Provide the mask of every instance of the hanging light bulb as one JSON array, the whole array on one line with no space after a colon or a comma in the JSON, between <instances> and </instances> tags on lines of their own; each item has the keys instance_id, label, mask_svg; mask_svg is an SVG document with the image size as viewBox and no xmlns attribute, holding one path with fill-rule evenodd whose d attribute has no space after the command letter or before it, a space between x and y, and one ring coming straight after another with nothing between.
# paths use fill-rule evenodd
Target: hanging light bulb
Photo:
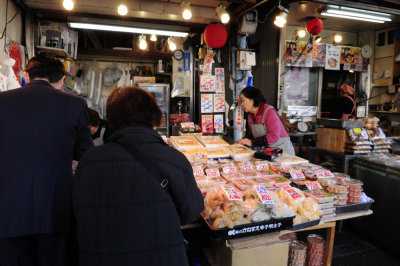
<instances>
[{"instance_id":1,"label":"hanging light bulb","mask_svg":"<svg viewBox=\"0 0 400 266\"><path fill-rule=\"evenodd\" d=\"M143 50L146 50L147 48L146 36L142 35L140 36L139 37L139 48Z\"/></svg>"},{"instance_id":2,"label":"hanging light bulb","mask_svg":"<svg viewBox=\"0 0 400 266\"><path fill-rule=\"evenodd\" d=\"M118 9L118 14L122 16L123 16L127 15L128 11L127 4L126 6L126 1L123 1L119 4Z\"/></svg>"},{"instance_id":3,"label":"hanging light bulb","mask_svg":"<svg viewBox=\"0 0 400 266\"><path fill-rule=\"evenodd\" d=\"M280 12L275 18L274 24L279 27L281 28L285 26L286 22L287 22L286 19L288 15L289 10L285 8L280 5L278 7L280 10Z\"/></svg>"},{"instance_id":4,"label":"hanging light bulb","mask_svg":"<svg viewBox=\"0 0 400 266\"><path fill-rule=\"evenodd\" d=\"M230 17L226 10L226 7L221 4L217 6L216 11L216 12L220 19L223 24L225 24L229 22L230 18Z\"/></svg>"},{"instance_id":5,"label":"hanging light bulb","mask_svg":"<svg viewBox=\"0 0 400 266\"><path fill-rule=\"evenodd\" d=\"M342 40L342 36L338 34L335 34L334 37L334 42L336 43L340 43Z\"/></svg>"},{"instance_id":6,"label":"hanging light bulb","mask_svg":"<svg viewBox=\"0 0 400 266\"><path fill-rule=\"evenodd\" d=\"M186 1L182 1L181 6L182 13L182 17L186 20L188 20L192 17L192 13L190 7L190 2Z\"/></svg>"},{"instance_id":7,"label":"hanging light bulb","mask_svg":"<svg viewBox=\"0 0 400 266\"><path fill-rule=\"evenodd\" d=\"M74 7L74 2L71 0L64 0L63 3L63 7L67 10L72 10Z\"/></svg>"},{"instance_id":8,"label":"hanging light bulb","mask_svg":"<svg viewBox=\"0 0 400 266\"><path fill-rule=\"evenodd\" d=\"M320 36L315 36L315 41L316 43L320 43L322 39Z\"/></svg>"},{"instance_id":9,"label":"hanging light bulb","mask_svg":"<svg viewBox=\"0 0 400 266\"><path fill-rule=\"evenodd\" d=\"M155 34L152 34L150 40L154 42L157 41L157 38Z\"/></svg>"},{"instance_id":10,"label":"hanging light bulb","mask_svg":"<svg viewBox=\"0 0 400 266\"><path fill-rule=\"evenodd\" d=\"M171 51L175 51L176 49L176 45L174 41L174 38L173 37L169 37L168 40L169 50Z\"/></svg>"},{"instance_id":11,"label":"hanging light bulb","mask_svg":"<svg viewBox=\"0 0 400 266\"><path fill-rule=\"evenodd\" d=\"M306 33L306 31L304 30L296 30L296 33L299 38L301 38L305 37Z\"/></svg>"}]
</instances>

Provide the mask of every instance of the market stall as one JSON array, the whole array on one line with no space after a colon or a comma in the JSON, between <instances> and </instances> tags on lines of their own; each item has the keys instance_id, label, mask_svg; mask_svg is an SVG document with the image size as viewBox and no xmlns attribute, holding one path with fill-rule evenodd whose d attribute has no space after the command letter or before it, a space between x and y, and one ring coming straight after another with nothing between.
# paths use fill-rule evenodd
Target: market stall
<instances>
[{"instance_id":1,"label":"market stall","mask_svg":"<svg viewBox=\"0 0 400 266\"><path fill-rule=\"evenodd\" d=\"M344 220L372 214L370 207L374 201L363 192L363 183L343 173L333 173L327 169L309 162L305 159L280 153L279 149L268 148L262 151L255 152L238 144L229 145L218 136L172 136L169 142L184 154L192 164L193 172L199 188L204 196L205 208L197 222L187 225L182 229L188 229L198 226L205 227L214 247L207 251L208 261L218 260L219 265L239 265L246 252L257 252L252 249L264 249L269 255L268 261L275 256L266 251L273 246L280 251L280 256L285 253L283 261L279 258L281 265L286 265L288 260L292 259L285 250L294 250L297 244L279 236L300 231L308 231L311 235L313 230L326 229L326 237L323 237L322 252L310 251L308 258L304 252L304 259L311 261L324 261L325 265L330 265L333 247L336 221ZM310 259L311 253L316 255ZM220 255L227 253L228 257Z\"/></svg>"}]
</instances>

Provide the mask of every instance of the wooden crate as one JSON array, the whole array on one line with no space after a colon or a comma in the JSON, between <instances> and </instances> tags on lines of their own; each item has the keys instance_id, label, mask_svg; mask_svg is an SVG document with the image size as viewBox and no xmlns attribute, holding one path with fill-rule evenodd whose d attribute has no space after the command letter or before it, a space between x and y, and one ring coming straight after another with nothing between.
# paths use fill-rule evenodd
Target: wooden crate
<instances>
[{"instance_id":1,"label":"wooden crate","mask_svg":"<svg viewBox=\"0 0 400 266\"><path fill-rule=\"evenodd\" d=\"M347 139L347 133L345 129L331 128L323 127L319 127L317 130L317 142L316 146L318 149L322 149L336 152L343 153L345 152L345 146Z\"/></svg>"}]
</instances>

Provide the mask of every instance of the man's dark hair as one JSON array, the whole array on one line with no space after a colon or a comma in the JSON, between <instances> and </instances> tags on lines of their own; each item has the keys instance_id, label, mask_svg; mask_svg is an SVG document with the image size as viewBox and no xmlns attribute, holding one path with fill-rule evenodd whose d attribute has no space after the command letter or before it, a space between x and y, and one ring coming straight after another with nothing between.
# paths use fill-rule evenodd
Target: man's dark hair
<instances>
[{"instance_id":1,"label":"man's dark hair","mask_svg":"<svg viewBox=\"0 0 400 266\"><path fill-rule=\"evenodd\" d=\"M252 86L248 86L243 89L240 94L241 94L247 98L250 99L252 99L254 102L253 106L258 107L261 103L265 103L266 102L265 98L259 89Z\"/></svg>"},{"instance_id":2,"label":"man's dark hair","mask_svg":"<svg viewBox=\"0 0 400 266\"><path fill-rule=\"evenodd\" d=\"M162 114L160 108L159 108L153 95L147 91L136 86L129 86L131 87L115 88L108 98L106 108L107 118L114 130L118 130L125 127L136 125L152 128L160 125L161 117Z\"/></svg>"},{"instance_id":3,"label":"man's dark hair","mask_svg":"<svg viewBox=\"0 0 400 266\"><path fill-rule=\"evenodd\" d=\"M98 112L90 108L87 108L88 118L88 124L91 126L99 126L100 122L100 118Z\"/></svg>"},{"instance_id":4,"label":"man's dark hair","mask_svg":"<svg viewBox=\"0 0 400 266\"><path fill-rule=\"evenodd\" d=\"M25 70L28 74L30 79L32 80L36 78L44 78L48 79L50 83L54 83L59 81L66 73L63 63L59 59L53 55L46 53L41 53L34 57L29 60Z\"/></svg>"}]
</instances>

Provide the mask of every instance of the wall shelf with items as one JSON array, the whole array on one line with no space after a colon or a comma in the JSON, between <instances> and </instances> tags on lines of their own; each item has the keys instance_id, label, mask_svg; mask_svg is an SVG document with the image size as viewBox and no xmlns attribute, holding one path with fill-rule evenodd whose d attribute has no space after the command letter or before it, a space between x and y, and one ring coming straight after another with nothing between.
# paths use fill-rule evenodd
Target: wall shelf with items
<instances>
[{"instance_id":1,"label":"wall shelf with items","mask_svg":"<svg viewBox=\"0 0 400 266\"><path fill-rule=\"evenodd\" d=\"M80 49L78 55L78 60L90 60L113 61L127 61L131 62L138 61L149 61L153 62L157 60L171 60L172 56L172 52L161 53L163 52L147 51L120 50L116 49Z\"/></svg>"},{"instance_id":2,"label":"wall shelf with items","mask_svg":"<svg viewBox=\"0 0 400 266\"><path fill-rule=\"evenodd\" d=\"M72 59L68 53L63 49L59 48L48 47L42 46L36 46L36 49L40 52L44 52L55 55L56 56L61 57L68 58L72 60Z\"/></svg>"}]
</instances>

